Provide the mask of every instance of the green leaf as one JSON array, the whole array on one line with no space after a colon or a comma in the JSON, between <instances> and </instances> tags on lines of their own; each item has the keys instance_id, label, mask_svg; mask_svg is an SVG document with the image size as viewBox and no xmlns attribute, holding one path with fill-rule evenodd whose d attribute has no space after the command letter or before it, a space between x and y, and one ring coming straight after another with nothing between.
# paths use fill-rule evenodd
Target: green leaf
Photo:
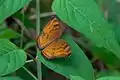
<instances>
[{"instance_id":1,"label":"green leaf","mask_svg":"<svg viewBox=\"0 0 120 80\"><path fill-rule=\"evenodd\" d=\"M96 79L99 80L120 80L120 77L112 76L106 76L108 77L103 77Z\"/></svg>"},{"instance_id":2,"label":"green leaf","mask_svg":"<svg viewBox=\"0 0 120 80\"><path fill-rule=\"evenodd\" d=\"M9 39L16 38L20 37L20 34L13 30L7 27L7 24L4 22L0 24L0 40L1 38L4 39Z\"/></svg>"},{"instance_id":3,"label":"green leaf","mask_svg":"<svg viewBox=\"0 0 120 80\"><path fill-rule=\"evenodd\" d=\"M114 68L119 68L120 66L119 61L120 63L120 59L114 55L115 54L109 51L104 48L99 48L94 46L90 46L92 47L92 54L99 59L100 59L107 65Z\"/></svg>"},{"instance_id":4,"label":"green leaf","mask_svg":"<svg viewBox=\"0 0 120 80\"><path fill-rule=\"evenodd\" d=\"M86 80L84 79L79 76L71 76L71 79L69 80Z\"/></svg>"},{"instance_id":5,"label":"green leaf","mask_svg":"<svg viewBox=\"0 0 120 80\"><path fill-rule=\"evenodd\" d=\"M1 77L0 80L24 80L18 77Z\"/></svg>"},{"instance_id":6,"label":"green leaf","mask_svg":"<svg viewBox=\"0 0 120 80\"><path fill-rule=\"evenodd\" d=\"M103 47L108 50L114 53L114 55L118 57L120 60L120 47L117 41L116 41L114 33L112 29L111 25L108 24L107 21L104 20L103 16L100 11L97 4L96 5L95 0L54 0L54 2L52 6L53 11L55 11L58 17L62 20L67 24L76 30L84 34L87 38L91 40L91 42L97 46L98 47Z\"/></svg>"},{"instance_id":7,"label":"green leaf","mask_svg":"<svg viewBox=\"0 0 120 80\"><path fill-rule=\"evenodd\" d=\"M38 59L49 68L55 71L56 72L57 72L63 75L68 78L70 78L70 75L78 76L82 76L81 77L86 79L87 80L94 80L94 74L92 66L90 62L87 57L86 57L84 53L81 49L72 39L69 35L64 35L63 38L64 39L67 41L71 48L71 56L67 57L66 59L62 59L48 60L43 57L39 52L38 55Z\"/></svg>"},{"instance_id":8,"label":"green leaf","mask_svg":"<svg viewBox=\"0 0 120 80\"><path fill-rule=\"evenodd\" d=\"M0 11L1 9L0 16L0 23L6 18L11 15L17 11L21 8L25 6L30 0L0 0Z\"/></svg>"},{"instance_id":9,"label":"green leaf","mask_svg":"<svg viewBox=\"0 0 120 80\"><path fill-rule=\"evenodd\" d=\"M120 72L116 70L117 71L113 70L115 71L111 70L106 70L98 72L96 76L97 78L109 76L115 76L113 77L117 76L120 76Z\"/></svg>"},{"instance_id":10,"label":"green leaf","mask_svg":"<svg viewBox=\"0 0 120 80\"><path fill-rule=\"evenodd\" d=\"M8 40L6 39L0 39L0 64L1 62L0 71L0 75L5 75L9 73L13 72L18 69L25 64L26 59L27 57L24 51L23 50L18 48L12 43Z\"/></svg>"},{"instance_id":11,"label":"green leaf","mask_svg":"<svg viewBox=\"0 0 120 80\"><path fill-rule=\"evenodd\" d=\"M106 5L108 6L106 6L108 10L108 21L115 24L120 24L119 20L120 22L120 11L118 9L120 8L119 1L117 0L118 1L114 0L106 0Z\"/></svg>"},{"instance_id":12,"label":"green leaf","mask_svg":"<svg viewBox=\"0 0 120 80\"><path fill-rule=\"evenodd\" d=\"M0 24L0 29L6 28L7 26L6 22L5 21L1 23Z\"/></svg>"},{"instance_id":13,"label":"green leaf","mask_svg":"<svg viewBox=\"0 0 120 80\"><path fill-rule=\"evenodd\" d=\"M115 26L114 30L116 35L116 38L120 44L120 25L116 26Z\"/></svg>"},{"instance_id":14,"label":"green leaf","mask_svg":"<svg viewBox=\"0 0 120 80\"><path fill-rule=\"evenodd\" d=\"M13 29L3 28L5 29L0 29L0 38L8 39L20 37L20 34L12 30Z\"/></svg>"}]
</instances>

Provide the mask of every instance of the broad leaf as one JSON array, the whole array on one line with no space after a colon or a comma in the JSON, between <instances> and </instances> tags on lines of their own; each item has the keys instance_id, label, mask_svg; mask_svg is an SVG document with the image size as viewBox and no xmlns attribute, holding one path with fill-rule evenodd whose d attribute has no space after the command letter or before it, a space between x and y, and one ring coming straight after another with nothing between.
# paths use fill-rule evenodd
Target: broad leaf
<instances>
[{"instance_id":1,"label":"broad leaf","mask_svg":"<svg viewBox=\"0 0 120 80\"><path fill-rule=\"evenodd\" d=\"M24 80L18 77L1 77L0 80Z\"/></svg>"},{"instance_id":2,"label":"broad leaf","mask_svg":"<svg viewBox=\"0 0 120 80\"><path fill-rule=\"evenodd\" d=\"M96 79L99 80L120 80L120 77L112 76L106 76L108 77L103 77Z\"/></svg>"},{"instance_id":3,"label":"broad leaf","mask_svg":"<svg viewBox=\"0 0 120 80\"><path fill-rule=\"evenodd\" d=\"M0 39L0 64L1 62L0 71L0 75L5 75L9 73L13 72L25 64L26 58L26 54L23 50L18 48L12 43L8 40L6 39Z\"/></svg>"},{"instance_id":4,"label":"broad leaf","mask_svg":"<svg viewBox=\"0 0 120 80\"><path fill-rule=\"evenodd\" d=\"M118 57L120 60L120 47L117 41L116 41L114 33L112 29L111 25L108 24L107 21L104 20L103 15L101 15L101 13L99 9L97 4L96 4L94 0L54 0L53 6L52 7L53 11L55 11L58 17L70 26L78 31L82 33L88 38L92 41L92 43L96 45L98 47L103 47L108 50L114 53L114 55Z\"/></svg>"},{"instance_id":5,"label":"broad leaf","mask_svg":"<svg viewBox=\"0 0 120 80\"><path fill-rule=\"evenodd\" d=\"M56 72L57 72L63 75L68 78L70 78L70 75L81 76L81 77L86 79L87 80L94 80L94 74L92 66L88 59L85 55L84 53L80 48L72 39L69 35L64 35L63 38L64 39L67 41L71 48L71 56L70 56L65 59L64 59L48 60L44 58L41 54L42 53L38 53L38 59L49 68L55 71Z\"/></svg>"},{"instance_id":6,"label":"broad leaf","mask_svg":"<svg viewBox=\"0 0 120 80\"><path fill-rule=\"evenodd\" d=\"M0 23L6 18L11 15L17 11L21 8L25 6L30 0L0 0Z\"/></svg>"},{"instance_id":7,"label":"broad leaf","mask_svg":"<svg viewBox=\"0 0 120 80\"><path fill-rule=\"evenodd\" d=\"M84 79L79 76L71 76L71 79L69 80L86 80Z\"/></svg>"}]
</instances>

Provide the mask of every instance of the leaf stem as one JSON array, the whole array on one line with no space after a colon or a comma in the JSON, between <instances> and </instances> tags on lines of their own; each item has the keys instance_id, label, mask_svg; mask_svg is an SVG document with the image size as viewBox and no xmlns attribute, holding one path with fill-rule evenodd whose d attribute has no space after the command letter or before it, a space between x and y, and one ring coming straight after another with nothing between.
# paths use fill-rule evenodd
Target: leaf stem
<instances>
[{"instance_id":1,"label":"leaf stem","mask_svg":"<svg viewBox=\"0 0 120 80\"><path fill-rule=\"evenodd\" d=\"M36 0L36 18L37 16L36 21L36 27L37 37L39 35L40 31L40 0ZM37 70L38 80L42 80L42 74L41 63L40 60L39 62L37 58ZM39 52L38 47L37 49L37 55Z\"/></svg>"}]
</instances>

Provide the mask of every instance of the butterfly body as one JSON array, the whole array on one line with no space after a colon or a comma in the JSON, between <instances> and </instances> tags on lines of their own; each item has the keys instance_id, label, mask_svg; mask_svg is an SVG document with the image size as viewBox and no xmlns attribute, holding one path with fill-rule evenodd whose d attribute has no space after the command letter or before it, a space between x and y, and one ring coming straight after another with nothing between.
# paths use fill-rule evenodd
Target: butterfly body
<instances>
[{"instance_id":1,"label":"butterfly body","mask_svg":"<svg viewBox=\"0 0 120 80\"><path fill-rule=\"evenodd\" d=\"M57 58L64 57L68 56L71 52L70 48L66 41L62 39L59 39L63 33L65 29L64 25L63 27L62 24L55 18L49 22L45 27L43 30L43 31L39 37L38 35L37 43L39 48L42 49L42 54L48 59L52 59Z\"/></svg>"}]
</instances>

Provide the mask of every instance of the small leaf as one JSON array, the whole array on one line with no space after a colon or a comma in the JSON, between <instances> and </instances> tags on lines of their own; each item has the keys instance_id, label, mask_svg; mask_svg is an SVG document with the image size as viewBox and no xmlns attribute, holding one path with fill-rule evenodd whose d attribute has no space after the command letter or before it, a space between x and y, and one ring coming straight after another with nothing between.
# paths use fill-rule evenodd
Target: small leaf
<instances>
[{"instance_id":1,"label":"small leaf","mask_svg":"<svg viewBox=\"0 0 120 80\"><path fill-rule=\"evenodd\" d=\"M0 80L24 80L18 77L1 77Z\"/></svg>"},{"instance_id":2,"label":"small leaf","mask_svg":"<svg viewBox=\"0 0 120 80\"><path fill-rule=\"evenodd\" d=\"M3 28L5 29L0 29L0 38L7 39L15 38L20 37L20 34L12 30L13 29Z\"/></svg>"},{"instance_id":3,"label":"small leaf","mask_svg":"<svg viewBox=\"0 0 120 80\"><path fill-rule=\"evenodd\" d=\"M115 37L115 35L112 29L111 25L108 24L107 21L105 21L103 16L100 11L97 4L96 5L95 0L54 0L54 2L52 6L53 11L55 11L57 15L60 19L71 27L84 34L87 38L91 40L93 44L94 44L98 47L103 47L108 50L114 53L114 55L120 59L120 47Z\"/></svg>"},{"instance_id":4,"label":"small leaf","mask_svg":"<svg viewBox=\"0 0 120 80\"><path fill-rule=\"evenodd\" d=\"M87 80L94 80L94 74L92 66L88 59L85 55L83 51L81 49L72 39L69 35L64 35L63 38L64 39L67 41L71 48L71 56L70 56L65 59L48 60L47 60L40 54L42 53L38 53L38 59L49 68L55 71L56 72L57 72L63 75L68 78L70 78L70 75L81 76L81 77L86 79Z\"/></svg>"},{"instance_id":5,"label":"small leaf","mask_svg":"<svg viewBox=\"0 0 120 80\"><path fill-rule=\"evenodd\" d=\"M99 80L120 80L120 77L112 76L106 76L108 77L103 77L96 79Z\"/></svg>"},{"instance_id":6,"label":"small leaf","mask_svg":"<svg viewBox=\"0 0 120 80\"><path fill-rule=\"evenodd\" d=\"M25 6L29 1L32 1L30 0L0 0L0 11L1 9L0 14L0 23L6 18L11 15L17 11L21 8Z\"/></svg>"},{"instance_id":7,"label":"small leaf","mask_svg":"<svg viewBox=\"0 0 120 80\"><path fill-rule=\"evenodd\" d=\"M84 79L79 76L69 76L72 78L69 80L86 80Z\"/></svg>"},{"instance_id":8,"label":"small leaf","mask_svg":"<svg viewBox=\"0 0 120 80\"><path fill-rule=\"evenodd\" d=\"M24 51L23 50L18 48L12 43L8 40L6 39L0 39L0 64L1 62L0 71L0 75L5 75L9 73L13 72L25 64L26 59L26 55Z\"/></svg>"}]
</instances>

